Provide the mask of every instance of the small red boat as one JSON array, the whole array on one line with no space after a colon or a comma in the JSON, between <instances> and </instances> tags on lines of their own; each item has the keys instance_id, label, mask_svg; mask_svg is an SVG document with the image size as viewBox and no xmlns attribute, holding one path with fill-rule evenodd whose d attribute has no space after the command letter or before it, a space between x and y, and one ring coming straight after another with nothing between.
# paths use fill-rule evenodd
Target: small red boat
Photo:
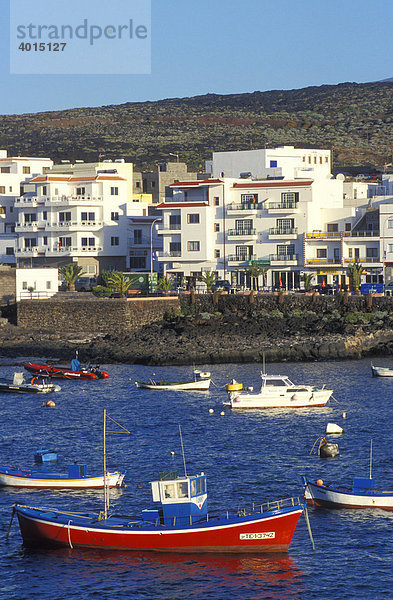
<instances>
[{"instance_id":1,"label":"small red boat","mask_svg":"<svg viewBox=\"0 0 393 600\"><path fill-rule=\"evenodd\" d=\"M107 372L99 370L98 367L93 367L85 368L81 367L80 362L76 359L71 360L71 368L34 363L30 362L25 364L24 368L35 376L56 378L65 379L81 379L85 380L102 379L108 378L109 376Z\"/></svg>"}]
</instances>

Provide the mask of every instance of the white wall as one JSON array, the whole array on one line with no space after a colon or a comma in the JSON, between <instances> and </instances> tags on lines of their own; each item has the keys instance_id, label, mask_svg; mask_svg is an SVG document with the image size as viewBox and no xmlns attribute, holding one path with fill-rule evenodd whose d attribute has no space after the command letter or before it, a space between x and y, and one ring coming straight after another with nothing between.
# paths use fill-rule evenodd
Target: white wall
<instances>
[{"instance_id":1,"label":"white wall","mask_svg":"<svg viewBox=\"0 0 393 600\"><path fill-rule=\"evenodd\" d=\"M54 268L44 268L20 269L16 268L16 298L17 300L33 298L33 299L46 298L53 296L58 290L58 269ZM34 288L34 292L30 293L28 290L29 287Z\"/></svg>"}]
</instances>

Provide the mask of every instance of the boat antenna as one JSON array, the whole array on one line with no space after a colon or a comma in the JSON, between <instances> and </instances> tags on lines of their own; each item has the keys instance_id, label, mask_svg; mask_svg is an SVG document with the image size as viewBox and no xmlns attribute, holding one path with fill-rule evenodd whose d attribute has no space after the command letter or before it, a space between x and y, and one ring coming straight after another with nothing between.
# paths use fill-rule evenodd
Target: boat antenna
<instances>
[{"instance_id":1,"label":"boat antenna","mask_svg":"<svg viewBox=\"0 0 393 600\"><path fill-rule=\"evenodd\" d=\"M187 476L186 463L185 459L185 455L183 442L182 435L181 426L179 423L179 431L181 444L183 460L184 468L184 472L186 478Z\"/></svg>"},{"instance_id":2,"label":"boat antenna","mask_svg":"<svg viewBox=\"0 0 393 600\"><path fill-rule=\"evenodd\" d=\"M104 519L107 519L109 508L109 493L107 473L106 464L106 433L124 433L131 434L131 432L124 427L107 414L106 409L104 409L103 416L103 468L104 490ZM117 430L115 431L107 431L106 422L107 424L107 418L109 419L121 428L122 431Z\"/></svg>"},{"instance_id":3,"label":"boat antenna","mask_svg":"<svg viewBox=\"0 0 393 600\"><path fill-rule=\"evenodd\" d=\"M372 479L372 438L370 441L370 471L369 478Z\"/></svg>"}]
</instances>

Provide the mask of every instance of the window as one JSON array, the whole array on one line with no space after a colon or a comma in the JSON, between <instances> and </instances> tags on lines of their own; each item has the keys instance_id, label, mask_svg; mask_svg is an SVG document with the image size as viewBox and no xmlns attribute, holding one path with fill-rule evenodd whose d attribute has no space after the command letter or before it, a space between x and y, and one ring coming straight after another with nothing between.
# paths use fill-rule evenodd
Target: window
<instances>
[{"instance_id":1,"label":"window","mask_svg":"<svg viewBox=\"0 0 393 600\"><path fill-rule=\"evenodd\" d=\"M1 167L0 172L3 173L10 173L11 171L10 167Z\"/></svg>"},{"instance_id":2,"label":"window","mask_svg":"<svg viewBox=\"0 0 393 600\"><path fill-rule=\"evenodd\" d=\"M140 187L140 181L136 181L135 183L135 187L138 189L140 189L141 185Z\"/></svg>"},{"instance_id":3,"label":"window","mask_svg":"<svg viewBox=\"0 0 393 600\"><path fill-rule=\"evenodd\" d=\"M43 171L42 169L43 174L45 174L49 172L50 171L50 167L43 167Z\"/></svg>"},{"instance_id":4,"label":"window","mask_svg":"<svg viewBox=\"0 0 393 600\"><path fill-rule=\"evenodd\" d=\"M155 183L157 182L153 181L151 183L151 187L154 188L155 187Z\"/></svg>"},{"instance_id":5,"label":"window","mask_svg":"<svg viewBox=\"0 0 393 600\"><path fill-rule=\"evenodd\" d=\"M47 220L47 211L43 211L42 216L43 220Z\"/></svg>"},{"instance_id":6,"label":"window","mask_svg":"<svg viewBox=\"0 0 393 600\"><path fill-rule=\"evenodd\" d=\"M48 238L49 237L45 236L43 238L43 245L46 246L48 245Z\"/></svg>"},{"instance_id":7,"label":"window","mask_svg":"<svg viewBox=\"0 0 393 600\"><path fill-rule=\"evenodd\" d=\"M338 232L338 223L329 223L327 226L327 231L330 232Z\"/></svg>"},{"instance_id":8,"label":"window","mask_svg":"<svg viewBox=\"0 0 393 600\"><path fill-rule=\"evenodd\" d=\"M84 187L80 187L76 188L76 195L79 196L84 196L86 191L86 188Z\"/></svg>"},{"instance_id":9,"label":"window","mask_svg":"<svg viewBox=\"0 0 393 600\"><path fill-rule=\"evenodd\" d=\"M169 223L170 229L180 229L181 227L181 215L170 215L169 219Z\"/></svg>"},{"instance_id":10,"label":"window","mask_svg":"<svg viewBox=\"0 0 393 600\"><path fill-rule=\"evenodd\" d=\"M142 230L137 229L139 230L134 230L134 243L135 245L142 244Z\"/></svg>"},{"instance_id":11,"label":"window","mask_svg":"<svg viewBox=\"0 0 393 600\"><path fill-rule=\"evenodd\" d=\"M32 223L37 221L37 215L34 213L25 213L24 217L25 219L25 223Z\"/></svg>"},{"instance_id":12,"label":"window","mask_svg":"<svg viewBox=\"0 0 393 600\"><path fill-rule=\"evenodd\" d=\"M133 269L145 269L146 267L146 257L130 257L130 268Z\"/></svg>"},{"instance_id":13,"label":"window","mask_svg":"<svg viewBox=\"0 0 393 600\"><path fill-rule=\"evenodd\" d=\"M366 248L366 257L369 258L373 258L378 257L378 252L377 248Z\"/></svg>"},{"instance_id":14,"label":"window","mask_svg":"<svg viewBox=\"0 0 393 600\"><path fill-rule=\"evenodd\" d=\"M176 252L181 253L181 242L170 242L169 247L169 249L170 253Z\"/></svg>"},{"instance_id":15,"label":"window","mask_svg":"<svg viewBox=\"0 0 393 600\"><path fill-rule=\"evenodd\" d=\"M60 212L59 215L59 221L60 223L65 222L70 222L71 220L71 212Z\"/></svg>"},{"instance_id":16,"label":"window","mask_svg":"<svg viewBox=\"0 0 393 600\"><path fill-rule=\"evenodd\" d=\"M72 238L70 237L60 237L59 240L59 247L64 247L68 248L71 247L72 243Z\"/></svg>"},{"instance_id":17,"label":"window","mask_svg":"<svg viewBox=\"0 0 393 600\"><path fill-rule=\"evenodd\" d=\"M235 228L237 232L244 232L244 233L248 232L252 229L253 225L253 223L252 219L246 219L242 220L236 220L235 223Z\"/></svg>"},{"instance_id":18,"label":"window","mask_svg":"<svg viewBox=\"0 0 393 600\"><path fill-rule=\"evenodd\" d=\"M6 215L6 207L4 207L0 206L0 215Z\"/></svg>"},{"instance_id":19,"label":"window","mask_svg":"<svg viewBox=\"0 0 393 600\"><path fill-rule=\"evenodd\" d=\"M187 222L190 224L199 224L200 222L200 217L199 213L194 213L196 214L188 214L187 217Z\"/></svg>"},{"instance_id":20,"label":"window","mask_svg":"<svg viewBox=\"0 0 393 600\"><path fill-rule=\"evenodd\" d=\"M291 256L295 254L295 248L293 244L289 244L291 245L278 245L277 248L277 255L282 256Z\"/></svg>"},{"instance_id":21,"label":"window","mask_svg":"<svg viewBox=\"0 0 393 600\"><path fill-rule=\"evenodd\" d=\"M284 207L291 208L295 203L299 201L299 192L283 192L281 195L281 202Z\"/></svg>"},{"instance_id":22,"label":"window","mask_svg":"<svg viewBox=\"0 0 393 600\"><path fill-rule=\"evenodd\" d=\"M35 238L25 238L24 242L25 244L25 248L32 248L37 247L37 239Z\"/></svg>"},{"instance_id":23,"label":"window","mask_svg":"<svg viewBox=\"0 0 393 600\"><path fill-rule=\"evenodd\" d=\"M340 248L335 248L333 249L334 255L334 262L338 262L340 259Z\"/></svg>"},{"instance_id":24,"label":"window","mask_svg":"<svg viewBox=\"0 0 393 600\"><path fill-rule=\"evenodd\" d=\"M198 241L190 241L188 242L187 243L187 247L188 251L192 252L196 251L200 251L200 242Z\"/></svg>"},{"instance_id":25,"label":"window","mask_svg":"<svg viewBox=\"0 0 393 600\"><path fill-rule=\"evenodd\" d=\"M26 281L25 280L22 284L22 286L23 290L27 290L28 285Z\"/></svg>"},{"instance_id":26,"label":"window","mask_svg":"<svg viewBox=\"0 0 393 600\"><path fill-rule=\"evenodd\" d=\"M214 204L215 206L219 206L220 202L219 204L219 197L214 197Z\"/></svg>"},{"instance_id":27,"label":"window","mask_svg":"<svg viewBox=\"0 0 393 600\"><path fill-rule=\"evenodd\" d=\"M322 162L322 156L320 156L319 159L320 164L322 164L323 160Z\"/></svg>"},{"instance_id":28,"label":"window","mask_svg":"<svg viewBox=\"0 0 393 600\"><path fill-rule=\"evenodd\" d=\"M117 212L111 212L111 220L114 221L118 221L119 219L119 213Z\"/></svg>"},{"instance_id":29,"label":"window","mask_svg":"<svg viewBox=\"0 0 393 600\"><path fill-rule=\"evenodd\" d=\"M244 261L249 260L253 254L253 247L251 246L247 246L241 245L243 246L237 246L235 247L236 259L240 261Z\"/></svg>"},{"instance_id":30,"label":"window","mask_svg":"<svg viewBox=\"0 0 393 600\"><path fill-rule=\"evenodd\" d=\"M393 244L388 244L388 252L391 253L393 252Z\"/></svg>"},{"instance_id":31,"label":"window","mask_svg":"<svg viewBox=\"0 0 393 600\"><path fill-rule=\"evenodd\" d=\"M214 252L214 257L216 258L220 258L220 251L219 249L215 249Z\"/></svg>"},{"instance_id":32,"label":"window","mask_svg":"<svg viewBox=\"0 0 393 600\"><path fill-rule=\"evenodd\" d=\"M345 230L346 232L351 231L351 223L345 223Z\"/></svg>"},{"instance_id":33,"label":"window","mask_svg":"<svg viewBox=\"0 0 393 600\"><path fill-rule=\"evenodd\" d=\"M283 234L291 232L291 231L294 227L294 219L288 218L284 218L280 219L276 219L276 228Z\"/></svg>"},{"instance_id":34,"label":"window","mask_svg":"<svg viewBox=\"0 0 393 600\"><path fill-rule=\"evenodd\" d=\"M111 195L118 195L118 187L111 187Z\"/></svg>"},{"instance_id":35,"label":"window","mask_svg":"<svg viewBox=\"0 0 393 600\"><path fill-rule=\"evenodd\" d=\"M270 168L274 168L277 167L277 160L270 160Z\"/></svg>"},{"instance_id":36,"label":"window","mask_svg":"<svg viewBox=\"0 0 393 600\"><path fill-rule=\"evenodd\" d=\"M214 232L219 232L220 230L220 224L218 223L214 223Z\"/></svg>"},{"instance_id":37,"label":"window","mask_svg":"<svg viewBox=\"0 0 393 600\"><path fill-rule=\"evenodd\" d=\"M47 186L43 186L42 189L42 195L46 195L47 193Z\"/></svg>"},{"instance_id":38,"label":"window","mask_svg":"<svg viewBox=\"0 0 393 600\"><path fill-rule=\"evenodd\" d=\"M115 236L111 237L111 246L119 246L119 238L118 236Z\"/></svg>"},{"instance_id":39,"label":"window","mask_svg":"<svg viewBox=\"0 0 393 600\"><path fill-rule=\"evenodd\" d=\"M6 247L6 255L14 255L14 248L12 247Z\"/></svg>"},{"instance_id":40,"label":"window","mask_svg":"<svg viewBox=\"0 0 393 600\"><path fill-rule=\"evenodd\" d=\"M51 290L52 286L52 282L50 281L46 281L46 288L47 290Z\"/></svg>"},{"instance_id":41,"label":"window","mask_svg":"<svg viewBox=\"0 0 393 600\"><path fill-rule=\"evenodd\" d=\"M5 186L0 186L0 194L4 194L6 193Z\"/></svg>"},{"instance_id":42,"label":"window","mask_svg":"<svg viewBox=\"0 0 393 600\"><path fill-rule=\"evenodd\" d=\"M321 248L317 249L317 258L327 258L327 249L325 248Z\"/></svg>"},{"instance_id":43,"label":"window","mask_svg":"<svg viewBox=\"0 0 393 600\"><path fill-rule=\"evenodd\" d=\"M23 174L30 174L31 172L31 171L30 167L24 166L23 169Z\"/></svg>"},{"instance_id":44,"label":"window","mask_svg":"<svg viewBox=\"0 0 393 600\"><path fill-rule=\"evenodd\" d=\"M388 219L387 226L389 229L392 228L393 228L393 220L390 219L389 221Z\"/></svg>"},{"instance_id":45,"label":"window","mask_svg":"<svg viewBox=\"0 0 393 600\"><path fill-rule=\"evenodd\" d=\"M9 192L12 192L12 188L13 190L12 186L9 186Z\"/></svg>"}]
</instances>

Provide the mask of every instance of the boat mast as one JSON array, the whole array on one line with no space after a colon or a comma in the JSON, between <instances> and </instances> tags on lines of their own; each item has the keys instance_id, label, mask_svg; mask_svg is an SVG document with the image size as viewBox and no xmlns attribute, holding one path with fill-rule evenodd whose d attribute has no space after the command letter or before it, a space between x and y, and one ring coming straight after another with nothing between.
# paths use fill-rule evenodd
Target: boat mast
<instances>
[{"instance_id":1,"label":"boat mast","mask_svg":"<svg viewBox=\"0 0 393 600\"><path fill-rule=\"evenodd\" d=\"M182 436L181 427L179 423L179 429L180 437L182 452L184 467L184 472L186 478L187 476L186 465L184 449Z\"/></svg>"},{"instance_id":2,"label":"boat mast","mask_svg":"<svg viewBox=\"0 0 393 600\"><path fill-rule=\"evenodd\" d=\"M371 480L372 476L372 438L370 441L370 468L369 477Z\"/></svg>"},{"instance_id":3,"label":"boat mast","mask_svg":"<svg viewBox=\"0 0 393 600\"><path fill-rule=\"evenodd\" d=\"M109 496L107 482L106 459L106 409L104 409L103 433L103 466L104 488L104 519L107 519L109 506Z\"/></svg>"}]
</instances>

